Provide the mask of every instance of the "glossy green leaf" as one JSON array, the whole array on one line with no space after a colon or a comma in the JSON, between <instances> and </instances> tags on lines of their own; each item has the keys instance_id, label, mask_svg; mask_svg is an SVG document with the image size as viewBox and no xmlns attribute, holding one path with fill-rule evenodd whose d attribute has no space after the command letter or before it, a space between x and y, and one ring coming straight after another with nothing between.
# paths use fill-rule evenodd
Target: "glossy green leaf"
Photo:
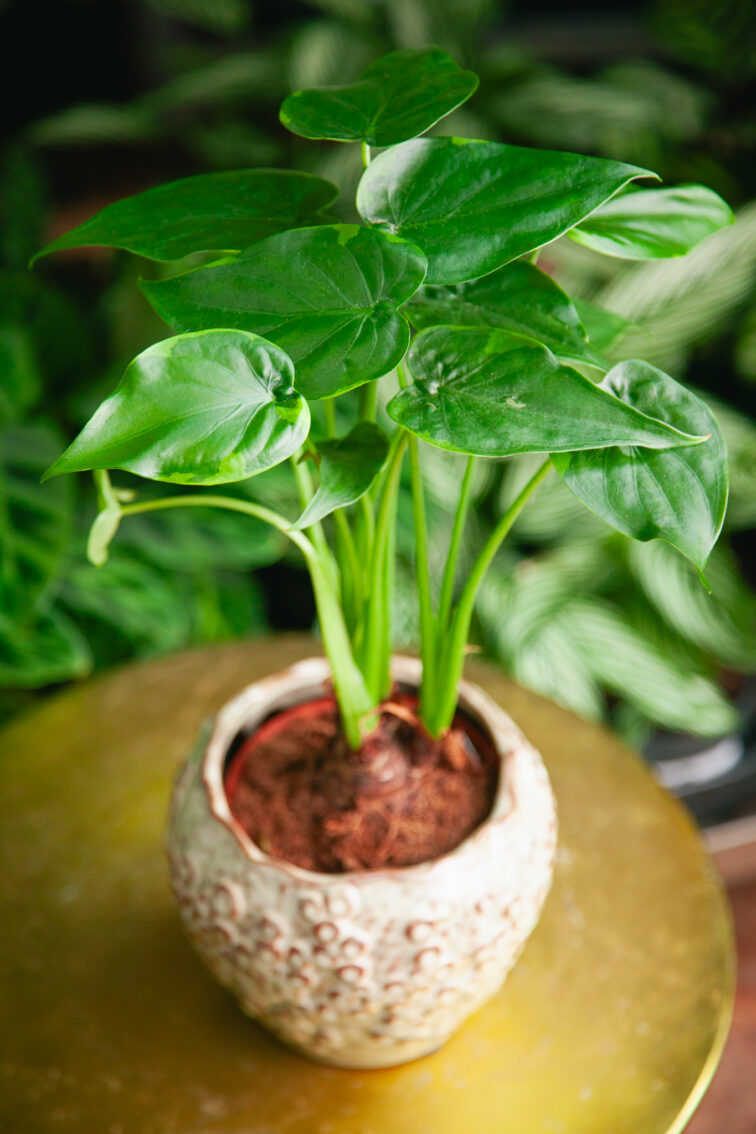
<instances>
[{"instance_id":1,"label":"glossy green leaf","mask_svg":"<svg viewBox=\"0 0 756 1134\"><path fill-rule=\"evenodd\" d=\"M357 209L366 221L401 236L422 248L429 260L427 283L457 283L483 276L567 232L636 177L655 176L639 167L613 161L489 142L450 138L412 140L377 156L364 173L357 192Z\"/></svg>"},{"instance_id":2,"label":"glossy green leaf","mask_svg":"<svg viewBox=\"0 0 756 1134\"><path fill-rule=\"evenodd\" d=\"M338 189L329 182L308 174L276 169L252 169L209 173L159 186L110 205L82 224L46 246L34 259L64 249L93 245L120 248L155 260L170 261L201 251L236 251L277 232L318 222L318 215L337 195Z\"/></svg>"},{"instance_id":3,"label":"glossy green leaf","mask_svg":"<svg viewBox=\"0 0 756 1134\"><path fill-rule=\"evenodd\" d=\"M525 452L557 452L627 444L660 448L693 442L698 438L641 411L571 369L561 366L550 351L501 330L442 327L425 330L414 341L407 360L415 382L395 396L387 407L391 418L419 437L442 448L489 457L502 457Z\"/></svg>"},{"instance_id":4,"label":"glossy green leaf","mask_svg":"<svg viewBox=\"0 0 756 1134\"><path fill-rule=\"evenodd\" d=\"M287 352L296 366L296 388L309 399L330 397L389 372L405 354L409 340L409 326L396 308L411 296L423 280L427 263L419 250L397 238L356 225L337 225L301 229L273 236L246 250L232 262L195 271L160 282L141 284L155 310L179 331L218 327L236 327L265 336Z\"/></svg>"},{"instance_id":5,"label":"glossy green leaf","mask_svg":"<svg viewBox=\"0 0 756 1134\"><path fill-rule=\"evenodd\" d=\"M188 484L218 484L244 479L283 461L298 449L309 430L309 409L293 386L294 371L290 360L277 346L246 332L218 330L187 335L165 340L143 351L127 369L116 391L102 404L72 444L45 475L50 476L89 469L121 468L151 479Z\"/></svg>"},{"instance_id":6,"label":"glossy green leaf","mask_svg":"<svg viewBox=\"0 0 756 1134\"><path fill-rule=\"evenodd\" d=\"M662 417L681 431L710 436L700 445L658 452L615 448L555 457L554 464L567 485L590 509L620 531L640 541L662 539L676 547L701 570L721 530L727 502L728 481L726 448L718 424L708 407L690 391L650 364L630 359L612 368L602 384L604 389L650 416Z\"/></svg>"},{"instance_id":7,"label":"glossy green leaf","mask_svg":"<svg viewBox=\"0 0 756 1134\"><path fill-rule=\"evenodd\" d=\"M636 190L620 194L603 205L569 233L574 240L601 253L621 258L638 260L677 257L687 253L706 237L733 222L734 216L726 202L713 191L700 185L685 185L675 188Z\"/></svg>"},{"instance_id":8,"label":"glossy green leaf","mask_svg":"<svg viewBox=\"0 0 756 1134\"><path fill-rule=\"evenodd\" d=\"M585 330L570 299L550 277L530 264L518 262L510 264L483 278L452 286L426 286L420 289L407 305L407 314L414 326L420 329L438 325L477 326L496 327L539 342L547 347L562 361L592 364L606 371L608 364L588 342Z\"/></svg>"},{"instance_id":9,"label":"glossy green leaf","mask_svg":"<svg viewBox=\"0 0 756 1134\"><path fill-rule=\"evenodd\" d=\"M318 445L320 483L315 494L292 528L296 530L302 530L314 524L338 509L356 502L368 491L384 464L388 454L389 444L386 434L379 426L368 422L360 422L343 438L324 441Z\"/></svg>"},{"instance_id":10,"label":"glossy green leaf","mask_svg":"<svg viewBox=\"0 0 756 1134\"><path fill-rule=\"evenodd\" d=\"M307 138L365 142L378 147L390 146L421 134L469 98L478 87L478 78L473 72L462 70L445 51L435 48L398 50L380 57L362 71L357 81L348 85L296 91L283 102L280 115L281 122L294 133Z\"/></svg>"}]
</instances>

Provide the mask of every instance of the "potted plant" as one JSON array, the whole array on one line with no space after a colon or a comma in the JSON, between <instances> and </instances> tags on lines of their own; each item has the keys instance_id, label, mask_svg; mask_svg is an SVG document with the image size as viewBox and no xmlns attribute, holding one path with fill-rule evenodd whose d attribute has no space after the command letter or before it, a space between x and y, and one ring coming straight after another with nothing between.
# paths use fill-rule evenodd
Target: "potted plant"
<instances>
[{"instance_id":1,"label":"potted plant","mask_svg":"<svg viewBox=\"0 0 756 1134\"><path fill-rule=\"evenodd\" d=\"M107 245L168 263L196 253L213 253L199 267L141 286L152 306L179 333L144 350L47 476L93 469L101 505L88 541L91 560L102 565L121 521L135 514L187 507L233 509L274 526L302 552L311 577L325 654L245 689L223 708L178 777L167 836L174 888L189 935L215 975L238 995L243 1007L292 1045L327 1063L375 1067L409 1060L437 1047L503 980L536 922L551 880L556 827L554 803L541 759L499 707L461 677L477 589L515 519L546 475L558 475L579 499L619 530L641 540L665 539L702 569L722 525L728 493L721 430L705 405L671 377L637 359L610 368L588 337L569 298L535 264L539 248L564 234L610 255L640 258L679 255L732 218L726 203L704 187L635 188L652 173L620 162L452 137L418 137L474 93L478 80L439 49L394 52L374 62L348 87L296 92L284 101L280 120L299 136L361 143L365 169L355 198L359 223L336 223L323 212L338 194L334 185L306 173L261 169L196 176L118 202L45 248L43 253L88 244ZM476 461L542 453L538 468L499 520L465 580L455 578ZM408 455L413 498L421 661L391 655L391 610L397 486ZM420 443L466 456L439 595L429 584ZM243 481L289 461L302 499L300 516L285 516L220 485ZM141 497L110 482L111 468L182 486L178 494ZM376 385L397 382L379 422Z\"/></svg>"}]
</instances>

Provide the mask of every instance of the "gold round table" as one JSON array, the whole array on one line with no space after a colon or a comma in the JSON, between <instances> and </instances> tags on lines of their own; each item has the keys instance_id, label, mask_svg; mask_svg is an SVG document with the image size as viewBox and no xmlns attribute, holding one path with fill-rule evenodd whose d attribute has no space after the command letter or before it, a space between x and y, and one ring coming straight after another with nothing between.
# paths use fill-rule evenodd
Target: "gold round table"
<instances>
[{"instance_id":1,"label":"gold round table","mask_svg":"<svg viewBox=\"0 0 756 1134\"><path fill-rule=\"evenodd\" d=\"M469 674L501 702L545 756L560 809L560 841L555 883L538 927L500 993L436 1054L397 1069L357 1073L318 1066L290 1053L239 1011L230 996L212 982L184 939L168 889L162 837L171 777L206 715L243 685L318 649L307 639L291 637L200 650L128 668L66 691L4 728L0 741L0 1129L6 1134L560 1134L671 1134L682 1131L712 1076L728 1028L733 984L733 948L726 900L691 822L680 806L661 791L640 761L611 735L510 684L492 669L470 664Z\"/></svg>"}]
</instances>

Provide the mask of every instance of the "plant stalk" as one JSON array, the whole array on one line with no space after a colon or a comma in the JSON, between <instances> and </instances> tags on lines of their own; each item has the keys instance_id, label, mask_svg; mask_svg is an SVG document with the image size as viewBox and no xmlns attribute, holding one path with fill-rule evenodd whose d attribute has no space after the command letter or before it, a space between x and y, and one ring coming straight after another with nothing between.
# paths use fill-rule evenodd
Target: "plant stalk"
<instances>
[{"instance_id":1,"label":"plant stalk","mask_svg":"<svg viewBox=\"0 0 756 1134\"><path fill-rule=\"evenodd\" d=\"M470 506L472 481L476 458L470 455L467 460L454 520L443 578L438 611L439 632L443 634L448 623L451 610L455 578L460 546Z\"/></svg>"},{"instance_id":2,"label":"plant stalk","mask_svg":"<svg viewBox=\"0 0 756 1134\"><path fill-rule=\"evenodd\" d=\"M385 468L372 545L369 579L363 619L363 631L359 646L358 663L365 677L367 688L378 703L390 687L389 661L390 653L391 588L393 574L389 560L392 544L392 533L395 523L396 506L401 467L407 436L406 431L398 430L392 436L388 460Z\"/></svg>"},{"instance_id":3,"label":"plant stalk","mask_svg":"<svg viewBox=\"0 0 756 1134\"><path fill-rule=\"evenodd\" d=\"M420 697L420 713L424 720L435 696L436 646L436 628L431 599L424 492L419 455L419 445L416 437L409 435L409 451L415 549L415 571L418 596L422 662L423 666ZM408 380L403 363L397 365L397 375L401 389L407 388Z\"/></svg>"},{"instance_id":4,"label":"plant stalk","mask_svg":"<svg viewBox=\"0 0 756 1134\"><path fill-rule=\"evenodd\" d=\"M361 672L354 659L350 639L330 572L313 543L304 533L291 530L290 521L269 508L236 498L207 494L195 496L188 495L134 503L121 507L124 516L179 507L218 507L246 514L271 524L299 548L303 555L311 578L324 649L329 661L345 734L351 748L359 749L362 739L377 725L376 702L370 697Z\"/></svg>"},{"instance_id":5,"label":"plant stalk","mask_svg":"<svg viewBox=\"0 0 756 1134\"><path fill-rule=\"evenodd\" d=\"M450 626L446 648L443 659L435 700L428 715L423 714L424 723L433 736L438 736L451 725L458 698L458 686L463 672L465 651L475 600L482 581L504 539L530 497L548 474L553 464L548 457L527 483L498 522L478 557L464 587Z\"/></svg>"}]
</instances>

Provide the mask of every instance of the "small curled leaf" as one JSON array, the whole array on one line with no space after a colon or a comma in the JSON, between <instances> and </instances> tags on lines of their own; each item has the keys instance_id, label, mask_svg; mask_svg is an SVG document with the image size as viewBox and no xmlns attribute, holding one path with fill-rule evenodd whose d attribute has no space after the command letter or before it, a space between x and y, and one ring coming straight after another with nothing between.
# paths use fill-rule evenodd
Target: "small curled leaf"
<instances>
[{"instance_id":1,"label":"small curled leaf","mask_svg":"<svg viewBox=\"0 0 756 1134\"><path fill-rule=\"evenodd\" d=\"M356 502L367 492L385 463L389 449L389 441L384 431L374 423L360 422L343 438L324 441L318 445L320 482L317 491L291 530L302 530L316 523L338 509Z\"/></svg>"},{"instance_id":2,"label":"small curled leaf","mask_svg":"<svg viewBox=\"0 0 756 1134\"><path fill-rule=\"evenodd\" d=\"M122 513L119 507L110 505L98 513L90 529L87 544L87 557L94 566L102 566L107 562L110 544L117 533L120 524Z\"/></svg>"}]
</instances>

